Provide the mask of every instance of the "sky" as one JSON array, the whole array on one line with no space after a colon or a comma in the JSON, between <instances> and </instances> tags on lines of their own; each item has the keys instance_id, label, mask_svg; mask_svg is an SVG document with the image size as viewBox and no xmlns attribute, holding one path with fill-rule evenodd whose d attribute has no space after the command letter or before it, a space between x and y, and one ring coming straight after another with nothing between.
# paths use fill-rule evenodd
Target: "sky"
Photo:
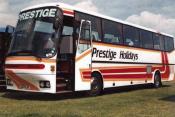
<instances>
[{"instance_id":1,"label":"sky","mask_svg":"<svg viewBox=\"0 0 175 117\"><path fill-rule=\"evenodd\" d=\"M33 5L50 2L60 2L68 4L85 9L91 11L93 11L113 17L119 19L132 23L147 27L148 28L152 28L158 31L167 33L175 36L175 12L174 14L175 8L175 0L0 0L0 26L5 26L3 25L9 24L15 26L17 21L18 15L21 9Z\"/></svg>"}]
</instances>

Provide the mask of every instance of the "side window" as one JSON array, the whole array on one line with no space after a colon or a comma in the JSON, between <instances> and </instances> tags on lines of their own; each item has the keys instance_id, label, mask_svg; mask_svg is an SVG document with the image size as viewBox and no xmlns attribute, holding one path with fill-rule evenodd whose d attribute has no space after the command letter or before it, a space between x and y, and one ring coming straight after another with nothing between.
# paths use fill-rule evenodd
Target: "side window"
<instances>
[{"instance_id":1,"label":"side window","mask_svg":"<svg viewBox=\"0 0 175 117\"><path fill-rule=\"evenodd\" d=\"M141 47L149 49L153 49L153 42L152 33L148 31L142 30L140 32L140 38L142 47L141 45Z\"/></svg>"},{"instance_id":2,"label":"side window","mask_svg":"<svg viewBox=\"0 0 175 117\"><path fill-rule=\"evenodd\" d=\"M106 20L104 20L102 21L103 27L103 34L104 38L103 36L104 40L103 41L108 43L117 44L122 44L123 40L122 39L122 25L121 24Z\"/></svg>"},{"instance_id":3,"label":"side window","mask_svg":"<svg viewBox=\"0 0 175 117\"><path fill-rule=\"evenodd\" d=\"M166 51L170 51L174 50L174 39L170 37L165 36L165 49Z\"/></svg>"},{"instance_id":4,"label":"side window","mask_svg":"<svg viewBox=\"0 0 175 117\"><path fill-rule=\"evenodd\" d=\"M163 36L161 34L160 37L160 48L161 50L165 50L165 41Z\"/></svg>"},{"instance_id":5,"label":"side window","mask_svg":"<svg viewBox=\"0 0 175 117\"><path fill-rule=\"evenodd\" d=\"M101 31L102 33L101 23L101 19L97 17L85 14L77 12L75 15L75 19L80 22L82 19L88 20L91 21L92 32L92 36L93 40L97 41L101 41L102 37L101 34L102 36Z\"/></svg>"},{"instance_id":6,"label":"side window","mask_svg":"<svg viewBox=\"0 0 175 117\"><path fill-rule=\"evenodd\" d=\"M160 40L161 42L160 35L155 33L154 33L153 36L154 45L154 49L161 50L161 49Z\"/></svg>"},{"instance_id":7,"label":"side window","mask_svg":"<svg viewBox=\"0 0 175 117\"><path fill-rule=\"evenodd\" d=\"M102 37L102 33L100 32L102 32L101 23L101 19L99 18L95 18L93 19L96 21L92 22L92 39L96 41L101 41Z\"/></svg>"},{"instance_id":8,"label":"side window","mask_svg":"<svg viewBox=\"0 0 175 117\"><path fill-rule=\"evenodd\" d=\"M164 50L165 48L165 43L164 36L163 36L159 34L154 33L153 36L154 45L154 49L160 50Z\"/></svg>"},{"instance_id":9,"label":"side window","mask_svg":"<svg viewBox=\"0 0 175 117\"><path fill-rule=\"evenodd\" d=\"M123 26L123 30L124 44L127 45L132 46L139 47L139 33L138 29L130 26L125 25Z\"/></svg>"}]
</instances>

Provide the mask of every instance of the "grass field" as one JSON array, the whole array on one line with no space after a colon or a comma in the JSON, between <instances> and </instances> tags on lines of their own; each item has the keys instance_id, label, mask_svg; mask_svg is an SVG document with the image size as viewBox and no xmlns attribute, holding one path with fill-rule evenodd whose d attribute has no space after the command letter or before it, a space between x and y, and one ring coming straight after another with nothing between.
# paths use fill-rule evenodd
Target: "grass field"
<instances>
[{"instance_id":1,"label":"grass field","mask_svg":"<svg viewBox=\"0 0 175 117\"><path fill-rule=\"evenodd\" d=\"M96 97L90 97L82 96L82 93L74 94L66 94L63 96L57 95L41 94L37 94L13 92L4 93L4 92L0 93L0 117L6 116L9 117L175 117L175 82L164 83L164 87L157 89L152 88L150 85L143 85L131 87L127 87L112 89L105 91L104 95Z\"/></svg>"}]
</instances>

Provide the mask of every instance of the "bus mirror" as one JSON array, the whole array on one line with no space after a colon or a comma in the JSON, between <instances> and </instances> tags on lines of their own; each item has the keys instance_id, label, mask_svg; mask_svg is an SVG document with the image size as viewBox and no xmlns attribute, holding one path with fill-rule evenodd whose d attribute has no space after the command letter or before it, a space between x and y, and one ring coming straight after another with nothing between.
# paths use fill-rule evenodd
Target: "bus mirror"
<instances>
[{"instance_id":1,"label":"bus mirror","mask_svg":"<svg viewBox=\"0 0 175 117\"><path fill-rule=\"evenodd\" d=\"M56 13L53 25L53 28L56 30L58 30L61 25L62 25L63 21L63 15L62 11L58 9Z\"/></svg>"}]
</instances>

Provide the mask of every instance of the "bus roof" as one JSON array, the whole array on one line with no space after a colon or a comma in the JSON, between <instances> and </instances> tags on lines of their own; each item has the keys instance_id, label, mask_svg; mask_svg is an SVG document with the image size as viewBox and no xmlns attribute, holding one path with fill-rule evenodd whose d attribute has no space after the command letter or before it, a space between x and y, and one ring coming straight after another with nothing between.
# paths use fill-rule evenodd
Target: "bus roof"
<instances>
[{"instance_id":1,"label":"bus roof","mask_svg":"<svg viewBox=\"0 0 175 117\"><path fill-rule=\"evenodd\" d=\"M29 7L26 8L20 11L22 12L26 10L28 10L41 7L54 6L59 6L61 8L68 9L74 11L76 11L84 13L98 17L105 19L106 19L120 23L127 25L128 25L141 29L156 33L160 34L174 38L174 36L166 33L160 32L156 30L149 28L148 28L135 24L124 21L108 16L104 15L91 11L84 10L79 8L74 7L70 5L58 2L54 3L48 3L36 5Z\"/></svg>"}]
</instances>

